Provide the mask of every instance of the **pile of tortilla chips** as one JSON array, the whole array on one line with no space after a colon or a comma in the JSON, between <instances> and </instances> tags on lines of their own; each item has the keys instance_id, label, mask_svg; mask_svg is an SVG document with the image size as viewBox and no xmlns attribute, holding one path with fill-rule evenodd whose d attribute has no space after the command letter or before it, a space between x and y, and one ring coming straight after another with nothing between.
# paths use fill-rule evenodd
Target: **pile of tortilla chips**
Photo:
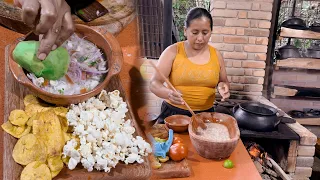
<instances>
[{"instance_id":1,"label":"pile of tortilla chips","mask_svg":"<svg viewBox=\"0 0 320 180\"><path fill-rule=\"evenodd\" d=\"M18 163L25 166L21 174L21 180L38 179L46 180L51 179L58 175L63 167L62 151L66 141L68 141L71 137L71 133L68 133L68 123L66 116L68 109L63 107L53 107L41 102L33 95L27 95L24 99L25 110L21 110L17 109L10 112L9 120L1 126L6 132L19 139L18 140L12 152L13 159Z\"/></svg>"}]
</instances>

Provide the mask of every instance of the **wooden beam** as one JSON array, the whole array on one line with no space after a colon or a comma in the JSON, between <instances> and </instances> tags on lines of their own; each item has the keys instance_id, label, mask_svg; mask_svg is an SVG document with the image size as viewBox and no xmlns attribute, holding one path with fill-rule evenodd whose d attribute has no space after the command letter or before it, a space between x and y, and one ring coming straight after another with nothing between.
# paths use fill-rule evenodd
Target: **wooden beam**
<instances>
[{"instance_id":1,"label":"wooden beam","mask_svg":"<svg viewBox=\"0 0 320 180\"><path fill-rule=\"evenodd\" d=\"M284 96L295 96L297 94L298 90L289 88L282 87L278 86L274 86L274 90L273 94L275 95Z\"/></svg>"},{"instance_id":2,"label":"wooden beam","mask_svg":"<svg viewBox=\"0 0 320 180\"><path fill-rule=\"evenodd\" d=\"M287 58L289 59L278 60L276 66L279 67L293 68L302 69L311 69L320 70L320 59L304 58Z\"/></svg>"},{"instance_id":3,"label":"wooden beam","mask_svg":"<svg viewBox=\"0 0 320 180\"><path fill-rule=\"evenodd\" d=\"M172 44L172 23L173 19L172 14L172 0L164 0L163 13L163 47L165 49Z\"/></svg>"},{"instance_id":4,"label":"wooden beam","mask_svg":"<svg viewBox=\"0 0 320 180\"><path fill-rule=\"evenodd\" d=\"M320 39L320 33L308 30L299 30L293 29L282 27L281 30L280 36L282 37L295 38L312 39Z\"/></svg>"},{"instance_id":5,"label":"wooden beam","mask_svg":"<svg viewBox=\"0 0 320 180\"><path fill-rule=\"evenodd\" d=\"M303 125L311 125L320 126L320 118L295 118L296 121Z\"/></svg>"}]
</instances>

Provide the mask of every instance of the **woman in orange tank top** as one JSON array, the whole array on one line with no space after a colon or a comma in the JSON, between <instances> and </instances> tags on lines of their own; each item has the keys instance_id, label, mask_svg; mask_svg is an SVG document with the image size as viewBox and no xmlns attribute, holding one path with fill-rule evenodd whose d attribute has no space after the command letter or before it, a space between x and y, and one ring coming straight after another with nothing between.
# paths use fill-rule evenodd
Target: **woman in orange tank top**
<instances>
[{"instance_id":1,"label":"woman in orange tank top","mask_svg":"<svg viewBox=\"0 0 320 180\"><path fill-rule=\"evenodd\" d=\"M166 48L159 58L157 66L162 73L167 77L172 84L180 93L175 92L164 85L164 81L158 73L155 73L152 78L150 85L150 90L159 97L164 99L161 109L161 113L157 119L159 123L163 123L163 120L167 117L174 114L181 114L191 116L191 115L182 101L185 100L194 112L213 112L214 110L213 106L217 87L220 94L223 100L230 97L229 88L229 84L227 77L223 59L219 51L209 44L213 24L211 15L206 9L200 8L193 8L188 12L185 23L184 35L188 38L186 41L176 43Z\"/></svg>"}]
</instances>

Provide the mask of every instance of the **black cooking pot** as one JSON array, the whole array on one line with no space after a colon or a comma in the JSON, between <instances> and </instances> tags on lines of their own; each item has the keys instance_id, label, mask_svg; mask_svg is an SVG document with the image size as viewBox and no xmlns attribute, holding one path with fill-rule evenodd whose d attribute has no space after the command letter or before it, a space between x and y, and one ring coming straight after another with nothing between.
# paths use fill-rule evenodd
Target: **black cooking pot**
<instances>
[{"instance_id":1,"label":"black cooking pot","mask_svg":"<svg viewBox=\"0 0 320 180\"><path fill-rule=\"evenodd\" d=\"M280 119L277 116L277 110L274 108L258 102L253 102L252 101L248 102L242 103L234 107L233 110L234 116L238 123L238 126L245 129L256 131L260 131L265 132L274 130L279 123L280 123Z\"/></svg>"},{"instance_id":2,"label":"black cooking pot","mask_svg":"<svg viewBox=\"0 0 320 180\"><path fill-rule=\"evenodd\" d=\"M285 21L281 24L281 27L284 27L293 29L304 30L308 29L308 27L306 25L305 21L301 19L296 17L293 17Z\"/></svg>"},{"instance_id":3,"label":"black cooking pot","mask_svg":"<svg viewBox=\"0 0 320 180\"><path fill-rule=\"evenodd\" d=\"M305 54L306 57L311 58L315 58L320 59L320 46L313 46L310 48L308 48Z\"/></svg>"},{"instance_id":4,"label":"black cooking pot","mask_svg":"<svg viewBox=\"0 0 320 180\"><path fill-rule=\"evenodd\" d=\"M277 50L279 51L275 51L276 54L276 58L279 59L296 58L301 58L301 55L299 51L295 46L291 45L285 45L281 47Z\"/></svg>"},{"instance_id":5,"label":"black cooking pot","mask_svg":"<svg viewBox=\"0 0 320 180\"><path fill-rule=\"evenodd\" d=\"M309 29L312 31L316 32L320 32L320 23L313 23L310 27L309 25Z\"/></svg>"}]
</instances>

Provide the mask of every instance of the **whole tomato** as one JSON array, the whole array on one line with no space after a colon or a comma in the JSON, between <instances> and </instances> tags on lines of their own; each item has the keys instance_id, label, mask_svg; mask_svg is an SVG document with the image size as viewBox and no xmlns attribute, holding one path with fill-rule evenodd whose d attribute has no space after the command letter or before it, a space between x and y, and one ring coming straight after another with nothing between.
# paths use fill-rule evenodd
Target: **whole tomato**
<instances>
[{"instance_id":1,"label":"whole tomato","mask_svg":"<svg viewBox=\"0 0 320 180\"><path fill-rule=\"evenodd\" d=\"M182 143L183 143L183 142L182 138L175 136L174 135L173 143L171 144Z\"/></svg>"},{"instance_id":2,"label":"whole tomato","mask_svg":"<svg viewBox=\"0 0 320 180\"><path fill-rule=\"evenodd\" d=\"M187 157L188 153L188 148L185 144L181 143L175 143L177 144L173 144L170 148L169 153L169 157L174 161L179 161Z\"/></svg>"}]
</instances>

